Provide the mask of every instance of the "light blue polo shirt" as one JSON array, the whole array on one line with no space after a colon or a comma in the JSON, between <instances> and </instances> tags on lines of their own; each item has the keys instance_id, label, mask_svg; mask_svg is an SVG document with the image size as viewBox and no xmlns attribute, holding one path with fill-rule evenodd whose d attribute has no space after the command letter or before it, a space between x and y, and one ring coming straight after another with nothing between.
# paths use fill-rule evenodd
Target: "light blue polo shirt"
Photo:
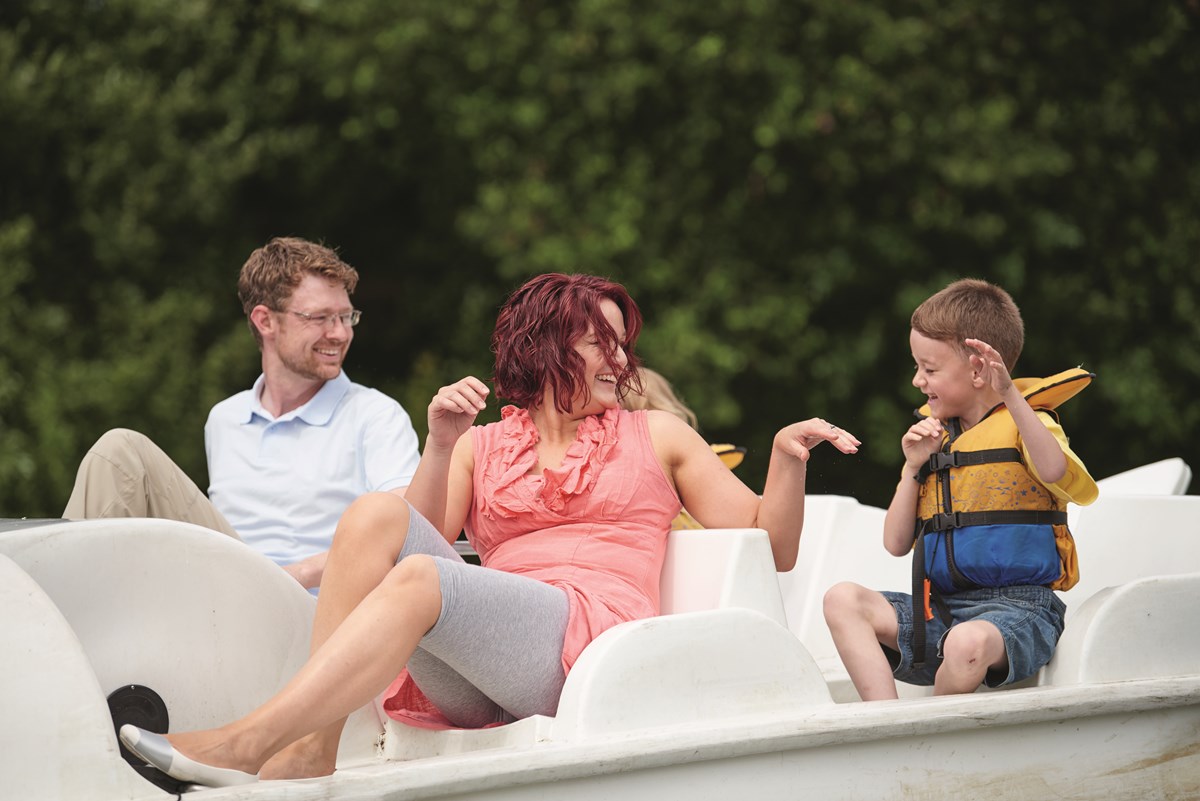
<instances>
[{"instance_id":1,"label":"light blue polo shirt","mask_svg":"<svg viewBox=\"0 0 1200 801\"><path fill-rule=\"evenodd\" d=\"M252 387L213 406L204 429L210 483L208 496L246 543L283 566L328 549L339 517L353 500L368 491L385 491L410 485L419 460L417 436L406 411L395 401L379 391L350 382L344 371L324 385L308 403L275 419L261 406L260 397L264 379L261 375Z\"/></svg>"}]
</instances>

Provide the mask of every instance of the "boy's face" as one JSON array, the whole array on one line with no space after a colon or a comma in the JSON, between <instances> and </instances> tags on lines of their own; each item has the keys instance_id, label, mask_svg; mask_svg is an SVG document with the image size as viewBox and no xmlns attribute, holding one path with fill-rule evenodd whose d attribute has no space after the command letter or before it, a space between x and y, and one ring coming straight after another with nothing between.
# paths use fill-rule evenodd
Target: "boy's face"
<instances>
[{"instance_id":1,"label":"boy's face","mask_svg":"<svg viewBox=\"0 0 1200 801\"><path fill-rule=\"evenodd\" d=\"M927 396L932 416L943 421L957 417L969 418L979 403L974 370L964 352L945 341L928 338L914 330L910 334L910 348L916 365L912 384Z\"/></svg>"}]
</instances>

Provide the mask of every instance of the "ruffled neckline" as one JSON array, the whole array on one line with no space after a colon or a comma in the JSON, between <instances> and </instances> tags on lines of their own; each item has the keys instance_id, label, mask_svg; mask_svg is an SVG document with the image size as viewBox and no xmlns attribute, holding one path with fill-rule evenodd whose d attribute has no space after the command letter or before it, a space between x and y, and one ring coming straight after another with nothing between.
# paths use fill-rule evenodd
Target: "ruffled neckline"
<instances>
[{"instance_id":1,"label":"ruffled neckline","mask_svg":"<svg viewBox=\"0 0 1200 801\"><path fill-rule=\"evenodd\" d=\"M538 460L536 448L540 435L527 410L512 405L502 408L500 445L489 454L483 472L485 490L478 499L481 511L488 519L507 518L536 511L535 503L552 512L561 513L570 497L586 493L594 484L617 441L619 409L608 409L601 415L590 416L581 421L575 437L559 467L543 469L541 476L528 474Z\"/></svg>"}]
</instances>

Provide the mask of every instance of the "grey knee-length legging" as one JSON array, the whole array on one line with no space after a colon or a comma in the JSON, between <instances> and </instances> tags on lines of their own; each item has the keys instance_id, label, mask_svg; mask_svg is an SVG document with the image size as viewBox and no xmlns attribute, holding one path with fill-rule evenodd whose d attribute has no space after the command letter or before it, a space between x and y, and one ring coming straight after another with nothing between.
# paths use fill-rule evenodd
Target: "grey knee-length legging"
<instances>
[{"instance_id":1,"label":"grey knee-length legging","mask_svg":"<svg viewBox=\"0 0 1200 801\"><path fill-rule=\"evenodd\" d=\"M561 660L570 603L564 590L530 578L467 563L426 519L410 507L410 526L398 562L414 554L432 555L439 573L442 602L440 618L422 639L407 666L416 685L454 725L476 728L496 722L509 722L535 714L554 715L565 679Z\"/></svg>"}]
</instances>

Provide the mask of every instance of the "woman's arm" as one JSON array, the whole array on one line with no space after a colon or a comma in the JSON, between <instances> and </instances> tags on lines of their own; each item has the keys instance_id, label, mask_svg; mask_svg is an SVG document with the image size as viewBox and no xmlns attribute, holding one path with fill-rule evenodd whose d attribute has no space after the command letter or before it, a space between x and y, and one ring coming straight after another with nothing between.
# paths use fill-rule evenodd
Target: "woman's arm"
<instances>
[{"instance_id":1,"label":"woman's arm","mask_svg":"<svg viewBox=\"0 0 1200 801\"><path fill-rule=\"evenodd\" d=\"M405 497L411 505L438 528L447 541L452 542L461 530L471 499L471 474L473 467L473 451L469 429L479 412L484 408L489 389L478 379L467 377L452 385L441 388L431 401L428 412L429 428L425 450Z\"/></svg>"},{"instance_id":2,"label":"woman's arm","mask_svg":"<svg viewBox=\"0 0 1200 801\"><path fill-rule=\"evenodd\" d=\"M761 527L768 532L778 571L794 567L803 521L806 466L811 448L828 440L845 453L855 453L860 442L849 433L817 419L794 424L780 431L775 437L763 497L759 497L728 470L697 433L673 416L660 412L650 412L650 429L655 448L685 507L704 526L710 528Z\"/></svg>"},{"instance_id":3,"label":"woman's arm","mask_svg":"<svg viewBox=\"0 0 1200 801\"><path fill-rule=\"evenodd\" d=\"M806 467L813 448L822 442L828 441L844 453L856 453L861 442L851 434L817 417L785 428L775 436L761 504L755 525L768 531L778 571L790 570L795 566L804 517Z\"/></svg>"}]
</instances>

